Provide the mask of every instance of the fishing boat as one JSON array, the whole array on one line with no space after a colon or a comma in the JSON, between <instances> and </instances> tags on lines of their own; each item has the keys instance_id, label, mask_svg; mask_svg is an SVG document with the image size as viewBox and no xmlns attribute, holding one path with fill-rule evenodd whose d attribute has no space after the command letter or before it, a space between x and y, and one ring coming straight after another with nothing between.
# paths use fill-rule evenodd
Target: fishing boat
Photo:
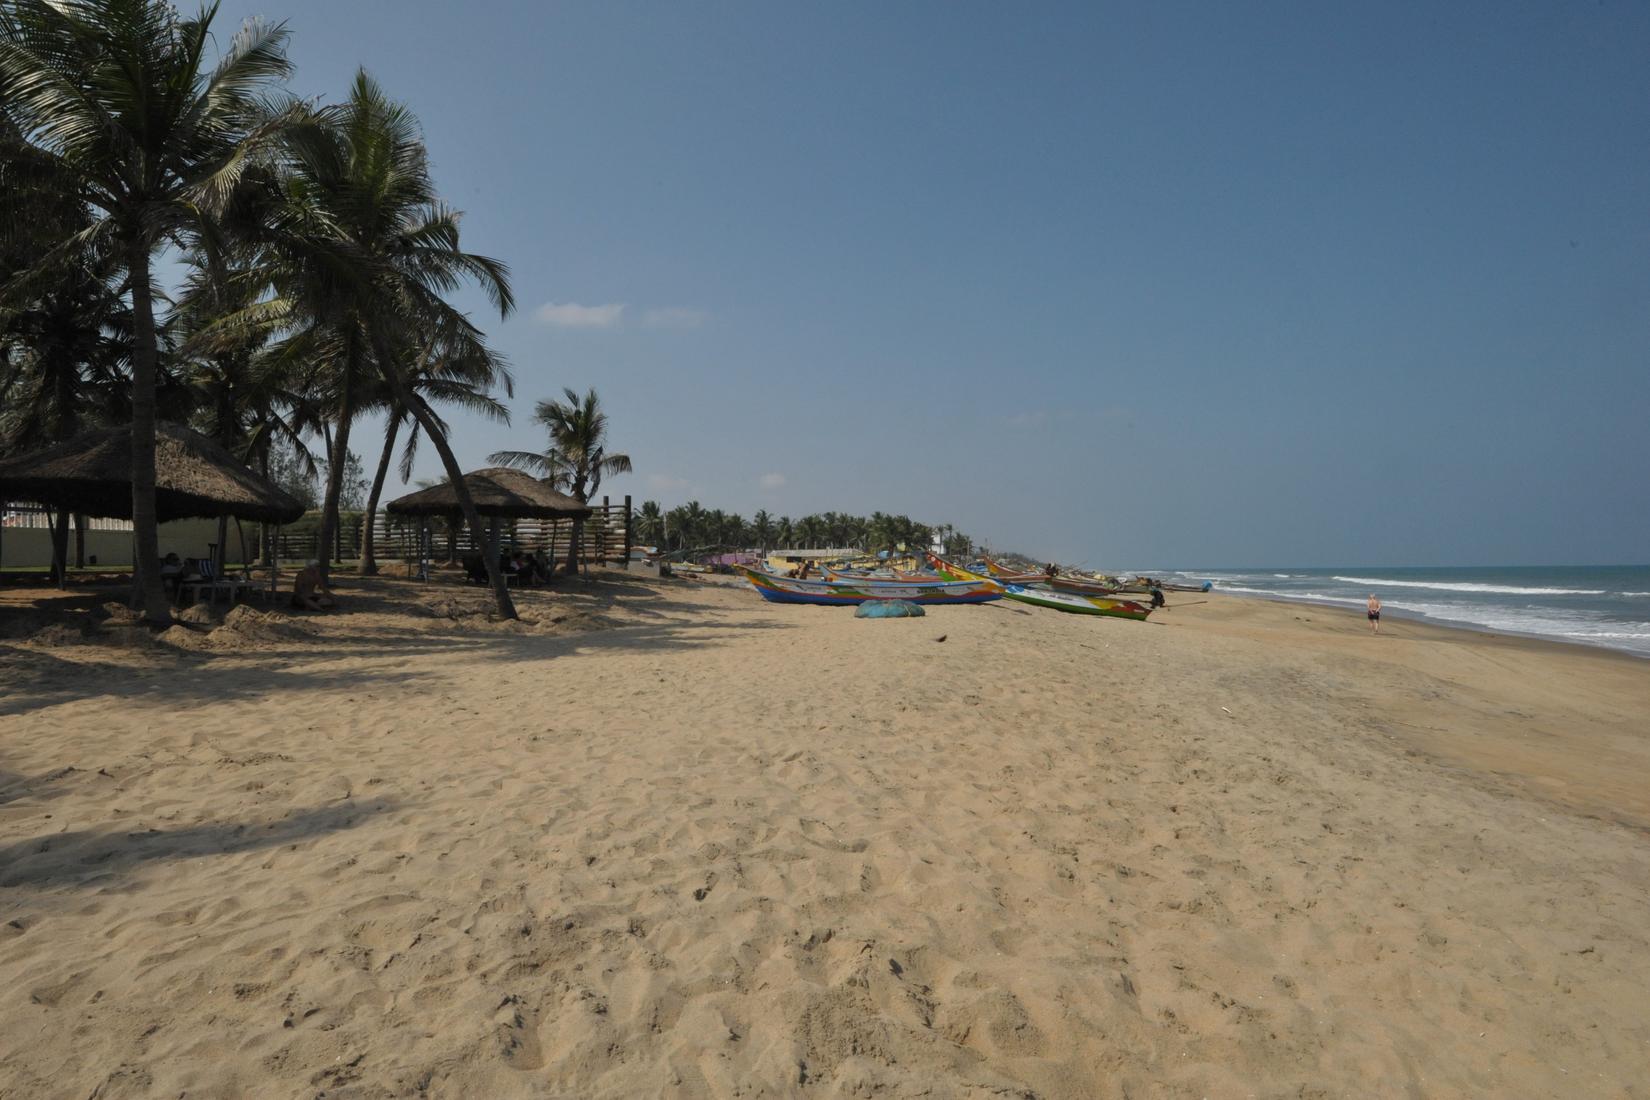
<instances>
[{"instance_id":1,"label":"fishing boat","mask_svg":"<svg viewBox=\"0 0 1650 1100\"><path fill-rule=\"evenodd\" d=\"M939 577L953 579L988 579L1001 584L1028 584L1041 583L1047 579L1047 573L1025 572L1009 572L988 560L966 567L951 562L932 553L927 553L926 560Z\"/></svg>"},{"instance_id":2,"label":"fishing boat","mask_svg":"<svg viewBox=\"0 0 1650 1100\"><path fill-rule=\"evenodd\" d=\"M1071 613L1127 618L1139 621L1145 621L1152 610L1149 606L1133 601L1048 589L1008 584L1003 586L1005 597L1017 601Z\"/></svg>"},{"instance_id":3,"label":"fishing boat","mask_svg":"<svg viewBox=\"0 0 1650 1100\"><path fill-rule=\"evenodd\" d=\"M860 604L869 600L899 599L921 604L950 604L979 603L1000 599L1004 594L1004 587L988 579L947 581L895 582L801 580L775 576L747 568L742 571L763 598L775 602L847 606Z\"/></svg>"},{"instance_id":4,"label":"fishing boat","mask_svg":"<svg viewBox=\"0 0 1650 1100\"><path fill-rule=\"evenodd\" d=\"M881 583L896 583L929 582L947 579L934 572L913 572L898 570L867 570L841 569L829 566L822 566L821 570L826 580L838 580L851 582L862 581Z\"/></svg>"},{"instance_id":5,"label":"fishing boat","mask_svg":"<svg viewBox=\"0 0 1650 1100\"><path fill-rule=\"evenodd\" d=\"M1148 617L1152 609L1135 601L1114 599L1103 596L1061 591L1003 582L997 578L989 578L1001 584L1005 597L1021 602L1071 613L1127 618L1142 621ZM960 580L986 578L931 554L931 561L942 574L955 576Z\"/></svg>"},{"instance_id":6,"label":"fishing boat","mask_svg":"<svg viewBox=\"0 0 1650 1100\"><path fill-rule=\"evenodd\" d=\"M1029 584L1039 583L1047 580L1049 575L1046 570L1036 571L1014 571L987 557L983 557L980 564L984 566L983 573L1000 583Z\"/></svg>"},{"instance_id":7,"label":"fishing boat","mask_svg":"<svg viewBox=\"0 0 1650 1100\"><path fill-rule=\"evenodd\" d=\"M1122 590L1117 587L1097 580L1065 575L1058 575L1048 579L1053 588L1064 591L1094 596L1110 596Z\"/></svg>"}]
</instances>

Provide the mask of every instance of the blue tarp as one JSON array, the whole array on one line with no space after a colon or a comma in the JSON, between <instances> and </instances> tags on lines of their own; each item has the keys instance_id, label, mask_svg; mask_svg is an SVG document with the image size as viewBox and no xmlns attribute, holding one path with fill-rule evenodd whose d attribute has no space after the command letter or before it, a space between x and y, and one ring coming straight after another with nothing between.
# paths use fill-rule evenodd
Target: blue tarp
<instances>
[{"instance_id":1,"label":"blue tarp","mask_svg":"<svg viewBox=\"0 0 1650 1100\"><path fill-rule=\"evenodd\" d=\"M869 600L859 605L855 613L856 618L885 618L920 617L925 615L924 608L909 601L894 599L885 600Z\"/></svg>"}]
</instances>

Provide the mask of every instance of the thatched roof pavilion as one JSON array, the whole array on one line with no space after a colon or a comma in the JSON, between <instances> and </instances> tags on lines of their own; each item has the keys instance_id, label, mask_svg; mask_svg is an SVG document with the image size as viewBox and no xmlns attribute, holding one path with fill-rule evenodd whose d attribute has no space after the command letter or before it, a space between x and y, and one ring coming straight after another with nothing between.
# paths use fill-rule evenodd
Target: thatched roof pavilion
<instances>
[{"instance_id":1,"label":"thatched roof pavilion","mask_svg":"<svg viewBox=\"0 0 1650 1100\"><path fill-rule=\"evenodd\" d=\"M591 507L550 488L543 482L522 471L506 467L493 467L464 474L464 481L481 516L500 519L557 518L586 518L592 513ZM398 515L423 516L431 515L454 516L461 512L457 495L450 481L403 496L385 505L386 511Z\"/></svg>"},{"instance_id":2,"label":"thatched roof pavilion","mask_svg":"<svg viewBox=\"0 0 1650 1100\"><path fill-rule=\"evenodd\" d=\"M163 522L177 519L230 517L281 524L298 519L305 511L302 503L236 459L228 450L200 433L175 424L157 422L156 477L158 519ZM0 499L32 501L96 517L132 518L131 447L129 426L89 430L51 447L0 461Z\"/></svg>"}]
</instances>

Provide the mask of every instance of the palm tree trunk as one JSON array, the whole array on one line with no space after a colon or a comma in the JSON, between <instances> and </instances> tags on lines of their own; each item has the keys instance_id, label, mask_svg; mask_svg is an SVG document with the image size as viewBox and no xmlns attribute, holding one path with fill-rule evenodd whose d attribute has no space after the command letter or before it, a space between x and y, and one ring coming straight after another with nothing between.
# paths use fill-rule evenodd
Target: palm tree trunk
<instances>
[{"instance_id":1,"label":"palm tree trunk","mask_svg":"<svg viewBox=\"0 0 1650 1100\"><path fill-rule=\"evenodd\" d=\"M81 569L85 568L85 549L86 517L84 513L74 513L73 518L75 530L75 567Z\"/></svg>"},{"instance_id":2,"label":"palm tree trunk","mask_svg":"<svg viewBox=\"0 0 1650 1100\"><path fill-rule=\"evenodd\" d=\"M584 521L581 517L573 517L572 522L568 555L564 571L569 575L577 575L579 567L579 559Z\"/></svg>"},{"instance_id":3,"label":"palm tree trunk","mask_svg":"<svg viewBox=\"0 0 1650 1100\"><path fill-rule=\"evenodd\" d=\"M134 541L134 580L130 606L143 612L145 619L160 626L170 621L171 614L160 571L156 493L156 393L157 347L150 279L150 253L146 242L134 238L128 243L133 315L133 349L131 399L132 518Z\"/></svg>"},{"instance_id":4,"label":"palm tree trunk","mask_svg":"<svg viewBox=\"0 0 1650 1100\"><path fill-rule=\"evenodd\" d=\"M487 545L486 533L460 468L438 419L425 403L407 385L398 368L397 361L389 352L386 340L380 335L376 342L375 350L381 372L397 403L412 414L436 448L460 504L460 508L478 547ZM513 620L519 618L495 555L483 552L483 564L493 590L498 613L501 618Z\"/></svg>"},{"instance_id":5,"label":"palm tree trunk","mask_svg":"<svg viewBox=\"0 0 1650 1100\"><path fill-rule=\"evenodd\" d=\"M265 566L274 566L273 528L268 522L260 523L260 534L261 564ZM260 472L267 483L269 479L270 467L269 447L265 445L259 457Z\"/></svg>"},{"instance_id":6,"label":"palm tree trunk","mask_svg":"<svg viewBox=\"0 0 1650 1100\"><path fill-rule=\"evenodd\" d=\"M392 411L386 432L385 443L371 489L364 518L363 547L360 570L363 575L372 575L377 573L374 532L376 511L392 457L401 418Z\"/></svg>"},{"instance_id":7,"label":"palm tree trunk","mask_svg":"<svg viewBox=\"0 0 1650 1100\"><path fill-rule=\"evenodd\" d=\"M340 524L339 505L343 477L348 460L348 441L354 412L346 380L336 429L332 434L328 465L328 475L319 530L317 558L323 582L328 578L336 534Z\"/></svg>"},{"instance_id":8,"label":"palm tree trunk","mask_svg":"<svg viewBox=\"0 0 1650 1100\"><path fill-rule=\"evenodd\" d=\"M460 468L436 417L421 400L403 392L397 395L404 401L410 401L410 409L425 431L428 439L435 445L457 496L464 516L477 546L486 545L486 533ZM498 612L501 618L508 619L518 618L496 555L483 552L483 562L494 594Z\"/></svg>"},{"instance_id":9,"label":"palm tree trunk","mask_svg":"<svg viewBox=\"0 0 1650 1100\"><path fill-rule=\"evenodd\" d=\"M53 514L51 532L52 556L51 575L52 579L60 590L67 589L67 546L70 515L68 508L60 508Z\"/></svg>"}]
</instances>

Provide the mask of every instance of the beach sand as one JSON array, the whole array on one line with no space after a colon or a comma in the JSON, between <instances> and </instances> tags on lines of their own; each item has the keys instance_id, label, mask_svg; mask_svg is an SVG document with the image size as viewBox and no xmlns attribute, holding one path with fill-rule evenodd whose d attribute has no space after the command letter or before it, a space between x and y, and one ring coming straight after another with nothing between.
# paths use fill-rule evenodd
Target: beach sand
<instances>
[{"instance_id":1,"label":"beach sand","mask_svg":"<svg viewBox=\"0 0 1650 1100\"><path fill-rule=\"evenodd\" d=\"M610 573L551 595L523 593L524 624L489 623L476 590L388 581L345 585L346 612L298 619L247 611L153 640L113 620L87 633L24 610L32 593L0 596L0 898L0 1096L7 1097L1316 1097L1650 1097L1650 663L1606 653L1391 621L1373 638L1359 615L1189 593L1144 625L1008 605L932 609L922 620L856 620L848 610L765 605L747 588Z\"/></svg>"}]
</instances>

